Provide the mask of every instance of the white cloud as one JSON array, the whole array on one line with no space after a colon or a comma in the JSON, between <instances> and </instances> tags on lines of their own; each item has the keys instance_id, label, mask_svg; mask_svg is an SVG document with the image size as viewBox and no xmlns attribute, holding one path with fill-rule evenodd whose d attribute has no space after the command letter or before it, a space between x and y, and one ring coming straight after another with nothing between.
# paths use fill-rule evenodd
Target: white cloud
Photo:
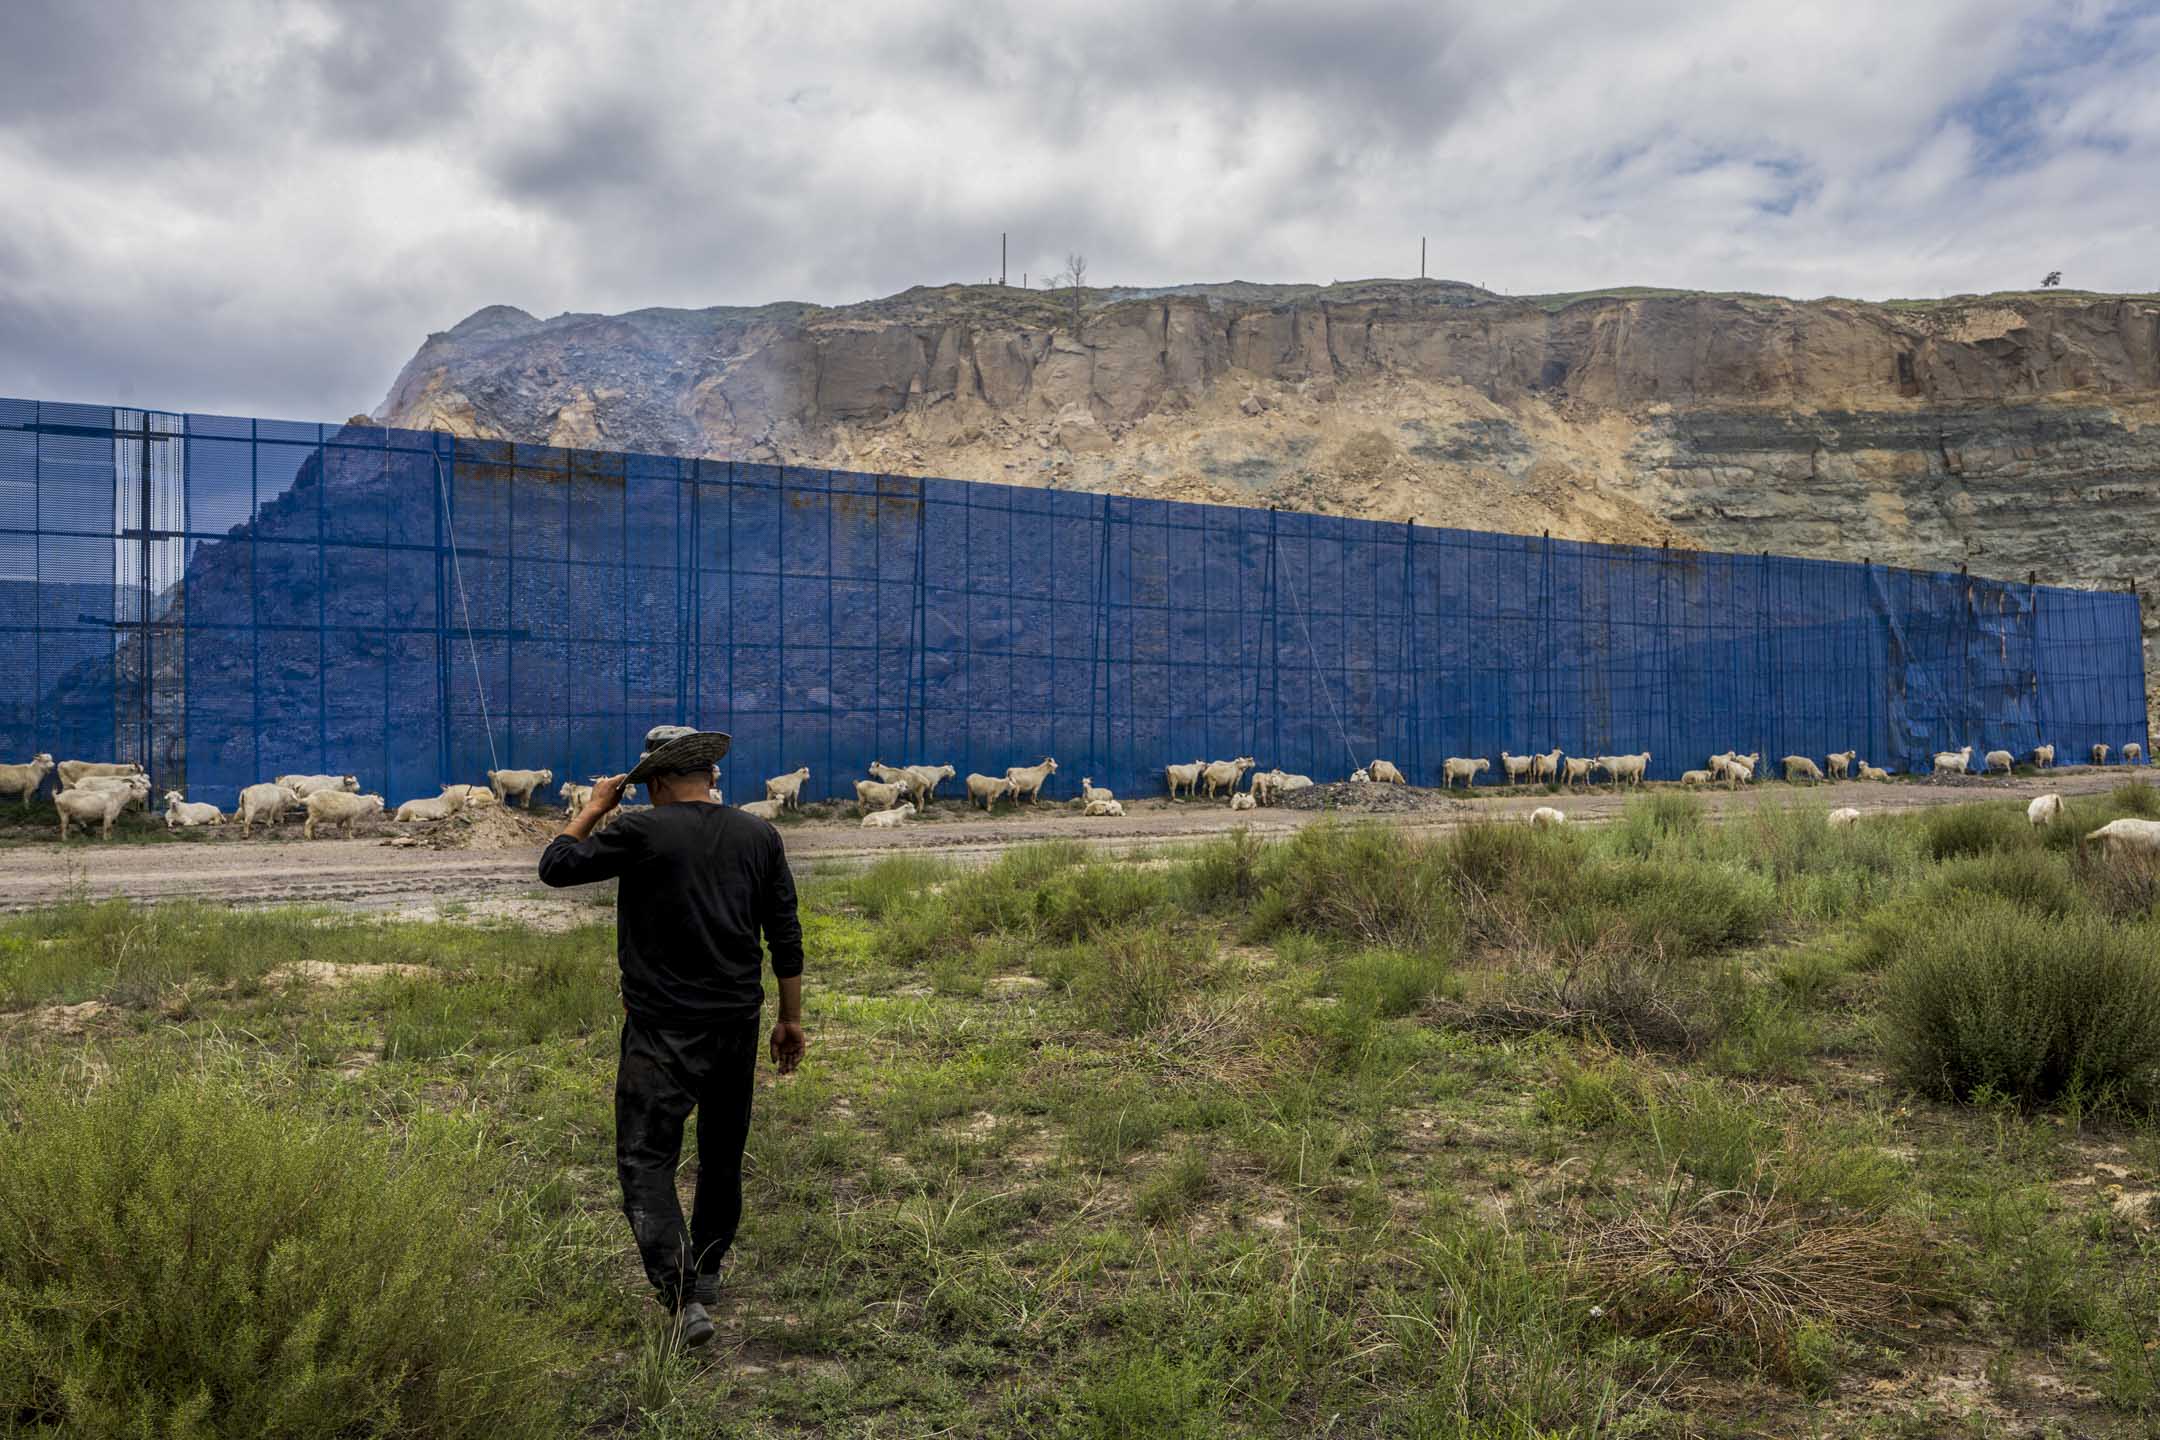
<instances>
[{"instance_id":1,"label":"white cloud","mask_svg":"<svg viewBox=\"0 0 2160 1440\"><path fill-rule=\"evenodd\" d=\"M624 6L485 0L460 5L19 0L0 74L0 392L336 418L371 405L421 336L493 301L545 312L806 299L836 303L995 271L999 230L1013 233L1011 272L1041 275L1080 248L1099 283L1339 279L1414 272L1419 235L1431 236L1432 272L1519 292L1633 283L1887 297L2029 285L2051 267L2089 289L2152 289L2160 177L2160 19L2145 5L2011 3L1478 3L1418 0L957 4Z\"/></svg>"}]
</instances>

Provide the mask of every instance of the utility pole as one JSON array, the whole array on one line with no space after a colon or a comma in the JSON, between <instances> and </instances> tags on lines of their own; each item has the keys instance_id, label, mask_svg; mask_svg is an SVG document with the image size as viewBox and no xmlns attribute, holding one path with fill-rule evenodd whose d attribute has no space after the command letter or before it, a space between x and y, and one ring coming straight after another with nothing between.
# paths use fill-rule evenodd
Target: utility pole
<instances>
[{"instance_id":1,"label":"utility pole","mask_svg":"<svg viewBox=\"0 0 2160 1440\"><path fill-rule=\"evenodd\" d=\"M1420 248L1420 267L1419 276L1421 280L1426 278L1427 264L1427 242L1426 237L1421 237Z\"/></svg>"},{"instance_id":2,"label":"utility pole","mask_svg":"<svg viewBox=\"0 0 2160 1440\"><path fill-rule=\"evenodd\" d=\"M1007 232L1001 232L1001 262L998 282L1001 287L1006 285L1007 267Z\"/></svg>"}]
</instances>

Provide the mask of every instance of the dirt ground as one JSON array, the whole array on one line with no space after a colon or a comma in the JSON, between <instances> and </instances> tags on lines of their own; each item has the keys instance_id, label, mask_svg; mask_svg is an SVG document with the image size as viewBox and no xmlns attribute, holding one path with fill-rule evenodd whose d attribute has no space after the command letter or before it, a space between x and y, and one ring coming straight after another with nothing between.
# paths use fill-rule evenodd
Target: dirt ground
<instances>
[{"instance_id":1,"label":"dirt ground","mask_svg":"<svg viewBox=\"0 0 2160 1440\"><path fill-rule=\"evenodd\" d=\"M450 914L564 925L588 917L603 898L592 890L555 893L536 884L537 852L561 817L540 812L500 831L501 845L435 847L378 820L362 838L301 840L296 825L282 826L273 838L222 837L206 843L35 842L0 848L0 912L36 908L73 895L151 900L191 898L238 904L326 904L429 919ZM1128 800L1124 818L1088 819L1065 805L1024 806L986 818L953 805L918 823L890 830L864 830L848 813L783 823L783 836L797 867L807 873L900 852L978 863L1017 843L1066 838L1115 852L1205 838L1244 825L1263 836L1284 835L1325 815L1351 813L1417 829L1444 829L1477 818L1524 818L1539 805L1554 805L1577 821L1593 823L1618 815L1628 796L1610 788L1566 794L1492 787L1453 795L1417 788L1391 797L1384 812L1360 805L1327 810L1264 809L1239 813L1206 801ZM1805 790L1811 802L1879 814L1991 796L2029 798L2044 793L2082 794L2108 789L2134 778L2128 769L2068 767L2043 776L1826 784ZM1757 803L1767 788L1759 784L1737 792L1700 791L1713 813Z\"/></svg>"}]
</instances>

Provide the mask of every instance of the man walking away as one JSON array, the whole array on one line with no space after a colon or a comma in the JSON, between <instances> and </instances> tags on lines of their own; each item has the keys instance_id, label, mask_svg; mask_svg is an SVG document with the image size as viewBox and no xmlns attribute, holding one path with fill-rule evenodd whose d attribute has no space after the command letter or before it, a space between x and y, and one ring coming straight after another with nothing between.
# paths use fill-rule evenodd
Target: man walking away
<instances>
[{"instance_id":1,"label":"man walking away","mask_svg":"<svg viewBox=\"0 0 2160 1440\"><path fill-rule=\"evenodd\" d=\"M711 800L716 765L731 741L724 733L661 725L648 731L638 763L629 773L596 781L590 800L544 851L538 877L552 888L618 879L618 950L625 1010L616 1092L617 1160L623 1203L646 1275L677 1320L682 1343L695 1347L711 1340L720 1266L737 1232L742 1207L741 1162L750 1120L762 997L760 934L778 982L779 1014L770 1038L771 1057L782 1074L794 1071L806 1050L801 1004L802 943L792 878L778 833L770 823ZM675 1185L685 1119L697 1110L698 1177L687 1237ZM652 806L595 832L630 783L648 785Z\"/></svg>"}]
</instances>

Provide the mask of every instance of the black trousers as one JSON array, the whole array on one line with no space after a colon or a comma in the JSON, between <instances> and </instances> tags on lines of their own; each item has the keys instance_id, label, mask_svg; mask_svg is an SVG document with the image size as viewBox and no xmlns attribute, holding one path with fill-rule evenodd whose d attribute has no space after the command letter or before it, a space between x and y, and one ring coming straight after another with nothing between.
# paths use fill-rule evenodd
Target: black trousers
<instances>
[{"instance_id":1,"label":"black trousers","mask_svg":"<svg viewBox=\"0 0 2160 1440\"><path fill-rule=\"evenodd\" d=\"M624 1207L647 1276L663 1301L673 1307L689 1296L697 1275L716 1275L738 1229L742 1206L740 1167L750 1121L760 1021L755 1013L743 1020L692 1030L663 1029L625 1017L616 1090L617 1162ZM688 1235L675 1184L686 1118L697 1111L698 1173Z\"/></svg>"}]
</instances>

